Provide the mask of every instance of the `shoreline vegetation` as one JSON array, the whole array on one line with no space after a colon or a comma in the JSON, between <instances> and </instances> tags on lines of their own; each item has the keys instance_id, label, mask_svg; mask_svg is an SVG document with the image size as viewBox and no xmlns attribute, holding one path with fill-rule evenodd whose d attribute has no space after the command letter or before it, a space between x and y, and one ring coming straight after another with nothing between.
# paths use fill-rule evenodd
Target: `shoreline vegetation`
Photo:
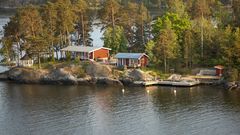
<instances>
[{"instance_id":1,"label":"shoreline vegetation","mask_svg":"<svg viewBox=\"0 0 240 135\"><path fill-rule=\"evenodd\" d=\"M1 40L2 46L0 53L4 57L3 62L7 64L16 63L26 54L31 57L38 66L34 71L42 71L50 73L46 75L51 77L50 70L54 71L62 69L43 69L42 62L45 59L53 63L58 63L61 58L67 60L73 55L69 53L65 57L60 50L65 47L72 45L83 46L97 46L92 44L93 40L89 34L92 30L93 26L100 26L103 32L104 47L111 48L111 57L120 52L146 53L151 61L147 64L150 68L143 69L148 73L149 69L154 69L155 73L165 73L163 75L173 72L183 74L187 74L193 69L200 67L212 67L216 65L222 65L225 67L224 76L229 82L239 81L240 61L240 0L234 0L230 2L223 0L208 1L206 0L191 0L187 1L179 0L161 0L157 2L153 0L137 2L136 1L112 0L105 0L93 6L91 2L84 0L50 0L45 3L40 5L26 5L17 9L16 13L11 17L9 22L4 27L4 36ZM28 68L13 68L9 72L21 72ZM154 11L158 14L153 14L150 5L157 5L153 8L159 8L159 11ZM61 68L65 71L71 64ZM95 19L99 20L99 24L94 24ZM91 7L98 7L94 12Z\"/></svg>"}]
</instances>

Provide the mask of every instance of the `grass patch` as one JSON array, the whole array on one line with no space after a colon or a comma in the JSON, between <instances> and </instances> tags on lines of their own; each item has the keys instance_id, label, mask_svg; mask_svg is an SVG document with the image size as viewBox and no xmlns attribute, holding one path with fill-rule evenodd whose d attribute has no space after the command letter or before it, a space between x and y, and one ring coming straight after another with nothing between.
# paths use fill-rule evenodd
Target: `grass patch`
<instances>
[{"instance_id":1,"label":"grass patch","mask_svg":"<svg viewBox=\"0 0 240 135\"><path fill-rule=\"evenodd\" d=\"M86 77L86 73L84 69L80 67L79 68L76 74L77 78L82 78Z\"/></svg>"},{"instance_id":2,"label":"grass patch","mask_svg":"<svg viewBox=\"0 0 240 135\"><path fill-rule=\"evenodd\" d=\"M160 70L155 68L147 67L140 69L145 72L147 72L151 75L161 79L166 79L171 75L168 73L164 73Z\"/></svg>"}]
</instances>

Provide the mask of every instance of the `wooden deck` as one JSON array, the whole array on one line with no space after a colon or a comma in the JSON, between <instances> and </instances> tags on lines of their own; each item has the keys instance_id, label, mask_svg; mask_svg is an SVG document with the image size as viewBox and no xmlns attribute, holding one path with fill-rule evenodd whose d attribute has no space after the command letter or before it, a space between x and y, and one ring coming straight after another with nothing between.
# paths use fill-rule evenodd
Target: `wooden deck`
<instances>
[{"instance_id":1,"label":"wooden deck","mask_svg":"<svg viewBox=\"0 0 240 135\"><path fill-rule=\"evenodd\" d=\"M185 87L189 87L195 86L201 84L220 84L222 82L223 78L218 76L185 76L187 77L182 77L183 81L185 78L186 80L190 79L194 79L199 80L199 83L187 85L186 84ZM174 86L178 87L179 86L173 82L171 84L171 80L169 83L165 83L164 81L160 80L155 80L153 81L135 81L134 84L138 86L142 86L146 87L150 86L163 85ZM184 87L184 86L185 85L179 85L180 87Z\"/></svg>"},{"instance_id":2,"label":"wooden deck","mask_svg":"<svg viewBox=\"0 0 240 135\"><path fill-rule=\"evenodd\" d=\"M159 81L157 80L155 81L135 81L134 83L135 85L148 86L158 85L159 83Z\"/></svg>"},{"instance_id":3,"label":"wooden deck","mask_svg":"<svg viewBox=\"0 0 240 135\"><path fill-rule=\"evenodd\" d=\"M223 80L223 77L217 76L188 76L195 79L198 79L199 80L201 84L221 84Z\"/></svg>"},{"instance_id":4,"label":"wooden deck","mask_svg":"<svg viewBox=\"0 0 240 135\"><path fill-rule=\"evenodd\" d=\"M223 77L215 76L187 76L194 79L204 79L217 80L221 79Z\"/></svg>"}]
</instances>

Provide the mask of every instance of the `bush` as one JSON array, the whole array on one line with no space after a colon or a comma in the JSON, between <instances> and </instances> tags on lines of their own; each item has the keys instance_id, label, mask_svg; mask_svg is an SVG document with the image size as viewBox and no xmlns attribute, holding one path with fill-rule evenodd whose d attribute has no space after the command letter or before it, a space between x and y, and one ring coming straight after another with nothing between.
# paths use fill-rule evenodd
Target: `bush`
<instances>
[{"instance_id":1,"label":"bush","mask_svg":"<svg viewBox=\"0 0 240 135\"><path fill-rule=\"evenodd\" d=\"M82 78L86 77L86 73L84 69L80 67L79 68L76 74L77 76L77 78Z\"/></svg>"},{"instance_id":2,"label":"bush","mask_svg":"<svg viewBox=\"0 0 240 135\"><path fill-rule=\"evenodd\" d=\"M66 52L66 59L67 61L71 61L71 53L70 52Z\"/></svg>"},{"instance_id":3,"label":"bush","mask_svg":"<svg viewBox=\"0 0 240 135\"><path fill-rule=\"evenodd\" d=\"M90 61L85 61L83 62L82 63L82 68L85 70L90 63L88 62Z\"/></svg>"},{"instance_id":4,"label":"bush","mask_svg":"<svg viewBox=\"0 0 240 135\"><path fill-rule=\"evenodd\" d=\"M239 75L239 73L238 69L234 68L233 69L229 69L227 70L227 74L225 75L227 80L231 82L236 81L238 81L239 77L238 73Z\"/></svg>"},{"instance_id":5,"label":"bush","mask_svg":"<svg viewBox=\"0 0 240 135\"><path fill-rule=\"evenodd\" d=\"M74 64L80 64L80 57L78 56L79 57L75 57L74 62Z\"/></svg>"},{"instance_id":6,"label":"bush","mask_svg":"<svg viewBox=\"0 0 240 135\"><path fill-rule=\"evenodd\" d=\"M125 65L120 66L116 67L119 68L117 69L123 71L127 70L127 66Z\"/></svg>"}]
</instances>

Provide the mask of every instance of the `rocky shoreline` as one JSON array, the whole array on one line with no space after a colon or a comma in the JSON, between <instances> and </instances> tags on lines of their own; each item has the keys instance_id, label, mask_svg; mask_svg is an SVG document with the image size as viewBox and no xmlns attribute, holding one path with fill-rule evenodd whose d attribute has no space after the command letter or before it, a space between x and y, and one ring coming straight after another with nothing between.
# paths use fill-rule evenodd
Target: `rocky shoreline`
<instances>
[{"instance_id":1,"label":"rocky shoreline","mask_svg":"<svg viewBox=\"0 0 240 135\"><path fill-rule=\"evenodd\" d=\"M81 65L74 65L58 67L53 69L38 69L19 67L15 67L3 73L0 73L0 80L3 81L11 81L19 83L30 84L47 84L70 85L104 85L117 86L122 87L128 85L134 85L133 81L146 80L146 79L150 80L154 78L151 75L147 74L142 71L138 69L134 69L125 71L117 71L112 69L111 67L97 63L92 63L84 67ZM79 70L84 70L83 74L82 71L79 74Z\"/></svg>"}]
</instances>

